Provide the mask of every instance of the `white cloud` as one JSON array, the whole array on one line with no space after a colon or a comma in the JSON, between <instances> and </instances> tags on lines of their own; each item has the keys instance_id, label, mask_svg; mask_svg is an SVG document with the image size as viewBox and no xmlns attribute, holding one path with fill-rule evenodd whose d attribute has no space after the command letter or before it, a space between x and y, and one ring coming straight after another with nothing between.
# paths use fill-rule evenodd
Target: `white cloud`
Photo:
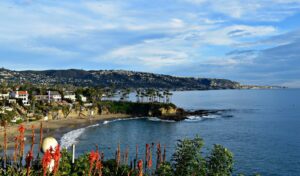
<instances>
[{"instance_id":1,"label":"white cloud","mask_svg":"<svg viewBox=\"0 0 300 176\"><path fill-rule=\"evenodd\" d=\"M247 20L254 21L279 21L294 14L299 12L300 8L300 0L251 0L251 2L246 1L242 0L232 0L228 1L220 0L209 1L201 0L183 0L186 2L191 3L197 5L203 11L208 11L208 13L214 12L215 13L220 13L232 18Z\"/></svg>"},{"instance_id":2,"label":"white cloud","mask_svg":"<svg viewBox=\"0 0 300 176\"><path fill-rule=\"evenodd\" d=\"M158 46L149 45L146 43L142 44L119 48L115 50L104 56L102 57L106 59L106 61L110 61L115 63L128 65L129 64L138 64L151 67L151 69L157 69L157 67L161 67L165 66L176 65L188 62L188 54L183 51L178 51L174 49L163 49ZM101 61L103 61L102 58Z\"/></svg>"}]
</instances>

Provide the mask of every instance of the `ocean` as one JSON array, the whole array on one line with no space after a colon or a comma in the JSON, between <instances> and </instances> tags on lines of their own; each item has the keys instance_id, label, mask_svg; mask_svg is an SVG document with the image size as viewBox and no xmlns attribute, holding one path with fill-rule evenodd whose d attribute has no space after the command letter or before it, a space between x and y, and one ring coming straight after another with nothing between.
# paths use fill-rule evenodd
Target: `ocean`
<instances>
[{"instance_id":1,"label":"ocean","mask_svg":"<svg viewBox=\"0 0 300 176\"><path fill-rule=\"evenodd\" d=\"M212 148L213 144L220 144L228 148L234 155L234 174L242 173L249 175L256 173L263 175L287 175L292 176L300 175L300 89L271 89L269 90L220 90L198 91L183 91L173 92L172 101L174 104L187 110L206 109L224 109L229 110L221 114L213 115L202 117L191 117L187 120L178 122L170 121L161 121L156 118L135 118L123 120L104 121L92 126L75 130L64 135L61 140L63 146L68 146L73 143L76 143L76 153L79 154L95 149L96 143L105 154L105 158L114 158L118 143L120 143L123 152L127 146L130 152L131 160L135 155L135 148L138 143L141 159L144 153L145 143L161 143L162 146L166 146L168 159L170 159L176 146L177 140L185 138L192 138L198 135L204 139L205 145L203 149L204 155ZM134 95L130 98L134 99Z\"/></svg>"}]
</instances>

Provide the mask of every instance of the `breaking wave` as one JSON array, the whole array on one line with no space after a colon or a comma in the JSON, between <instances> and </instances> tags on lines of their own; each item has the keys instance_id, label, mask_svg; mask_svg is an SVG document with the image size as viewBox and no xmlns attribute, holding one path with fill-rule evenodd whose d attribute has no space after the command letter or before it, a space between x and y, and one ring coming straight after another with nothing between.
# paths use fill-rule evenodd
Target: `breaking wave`
<instances>
[{"instance_id":1,"label":"breaking wave","mask_svg":"<svg viewBox=\"0 0 300 176\"><path fill-rule=\"evenodd\" d=\"M124 121L131 120L142 119L146 117L140 117L136 118L138 117L134 117L132 118L122 118L111 120L107 120L103 121L102 125L103 124L104 125L115 122L120 121Z\"/></svg>"},{"instance_id":2,"label":"breaking wave","mask_svg":"<svg viewBox=\"0 0 300 176\"><path fill-rule=\"evenodd\" d=\"M90 128L99 126L99 124L93 124L95 125L91 125L87 127L81 128L75 130L69 131L71 132L66 133L62 136L60 142L61 140L61 147L64 148L68 148L74 144L78 143L77 139L84 133L87 128Z\"/></svg>"},{"instance_id":3,"label":"breaking wave","mask_svg":"<svg viewBox=\"0 0 300 176\"><path fill-rule=\"evenodd\" d=\"M202 121L208 119L215 119L219 117L219 115L207 115L203 116L188 116L187 119L184 120L188 122L193 122Z\"/></svg>"},{"instance_id":4,"label":"breaking wave","mask_svg":"<svg viewBox=\"0 0 300 176\"><path fill-rule=\"evenodd\" d=\"M174 120L166 120L160 119L156 117L151 117L147 118L149 121L153 121L164 122L177 122Z\"/></svg>"}]
</instances>

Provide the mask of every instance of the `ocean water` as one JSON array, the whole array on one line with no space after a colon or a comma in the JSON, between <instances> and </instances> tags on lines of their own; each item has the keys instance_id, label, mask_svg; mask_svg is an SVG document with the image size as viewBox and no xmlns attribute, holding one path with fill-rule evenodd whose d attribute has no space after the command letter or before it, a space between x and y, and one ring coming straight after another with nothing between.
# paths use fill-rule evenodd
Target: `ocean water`
<instances>
[{"instance_id":1,"label":"ocean water","mask_svg":"<svg viewBox=\"0 0 300 176\"><path fill-rule=\"evenodd\" d=\"M188 110L195 109L228 109L227 113L202 117L191 117L187 120L179 122L167 121L161 121L156 118L146 118L99 122L99 124L65 134L62 140L63 145L67 146L72 143L76 143L76 152L79 154L94 149L95 144L99 145L100 150L104 151L106 158L113 158L118 143L120 143L123 151L128 147L130 152L131 160L135 155L135 148L137 143L139 146L139 157L143 158L145 145L147 143L159 143L166 146L168 159L170 158L175 148L178 139L187 138L192 138L199 134L205 141L204 153L207 153L211 148L213 144L220 144L226 147L234 153L234 174L243 173L249 175L255 173L259 173L262 175L287 175L292 176L300 175L300 89L283 89L281 90L227 90L205 91L189 91L175 92L172 98L172 102L178 106Z\"/></svg>"}]
</instances>

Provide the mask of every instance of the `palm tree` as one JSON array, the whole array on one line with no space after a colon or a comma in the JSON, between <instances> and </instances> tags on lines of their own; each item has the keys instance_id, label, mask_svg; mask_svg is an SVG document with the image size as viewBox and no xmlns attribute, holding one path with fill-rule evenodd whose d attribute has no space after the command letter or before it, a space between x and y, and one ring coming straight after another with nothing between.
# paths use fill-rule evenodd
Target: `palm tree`
<instances>
[{"instance_id":1,"label":"palm tree","mask_svg":"<svg viewBox=\"0 0 300 176\"><path fill-rule=\"evenodd\" d=\"M163 93L163 94L165 98L165 102L168 103L170 102L171 96L174 94L172 93L168 90L165 90Z\"/></svg>"},{"instance_id":2,"label":"palm tree","mask_svg":"<svg viewBox=\"0 0 300 176\"><path fill-rule=\"evenodd\" d=\"M159 92L158 93L159 102L163 101L164 96Z\"/></svg>"},{"instance_id":3,"label":"palm tree","mask_svg":"<svg viewBox=\"0 0 300 176\"><path fill-rule=\"evenodd\" d=\"M136 94L137 102L140 102L141 92L141 90L140 89L136 89Z\"/></svg>"},{"instance_id":4,"label":"palm tree","mask_svg":"<svg viewBox=\"0 0 300 176\"><path fill-rule=\"evenodd\" d=\"M140 95L142 103L143 101L144 103L144 98L146 95L144 90L143 90Z\"/></svg>"}]
</instances>

